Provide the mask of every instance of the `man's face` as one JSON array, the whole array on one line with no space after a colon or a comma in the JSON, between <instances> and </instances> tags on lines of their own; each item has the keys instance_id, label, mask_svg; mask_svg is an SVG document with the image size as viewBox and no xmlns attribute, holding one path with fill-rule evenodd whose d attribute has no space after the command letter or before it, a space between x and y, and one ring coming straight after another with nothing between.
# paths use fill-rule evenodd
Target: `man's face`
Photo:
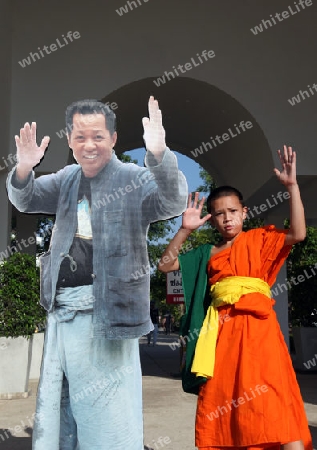
<instances>
[{"instance_id":1,"label":"man's face","mask_svg":"<svg viewBox=\"0 0 317 450\"><path fill-rule=\"evenodd\" d=\"M117 139L117 134L115 131L112 136L106 126L105 116L102 114L85 114L83 115L78 113L73 115L73 125L71 134L68 137L68 142L69 146L73 151L73 155L78 164L82 167L83 172L86 177L91 178L97 175L105 166L110 160L112 156L112 151Z\"/></svg>"},{"instance_id":2,"label":"man's face","mask_svg":"<svg viewBox=\"0 0 317 450\"><path fill-rule=\"evenodd\" d=\"M234 238L236 236L242 231L243 221L246 217L247 213L247 208L242 206L240 202L238 196L233 195L219 197L219 198L211 202L211 212L212 216L210 220L211 220L212 225L216 227L221 234L225 240Z\"/></svg>"}]
</instances>

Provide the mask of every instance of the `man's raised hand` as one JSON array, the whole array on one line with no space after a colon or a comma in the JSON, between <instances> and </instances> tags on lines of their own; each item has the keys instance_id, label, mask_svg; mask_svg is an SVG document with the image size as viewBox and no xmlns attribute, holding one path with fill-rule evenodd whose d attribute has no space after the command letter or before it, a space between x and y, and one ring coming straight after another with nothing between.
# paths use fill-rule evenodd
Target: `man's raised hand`
<instances>
[{"instance_id":1,"label":"man's raised hand","mask_svg":"<svg viewBox=\"0 0 317 450\"><path fill-rule=\"evenodd\" d=\"M142 121L144 129L144 133L143 138L145 142L146 149L150 151L156 158L159 162L161 160L163 153L166 147L165 136L165 130L162 124L162 114L159 108L158 101L151 96L148 103L149 117L144 117Z\"/></svg>"},{"instance_id":2,"label":"man's raised hand","mask_svg":"<svg viewBox=\"0 0 317 450\"><path fill-rule=\"evenodd\" d=\"M40 162L49 143L50 139L47 135L42 140L40 146L37 145L36 138L36 123L32 121L32 124L26 123L23 128L20 129L20 136L15 135L15 139L17 150L17 170L19 171L18 176L21 179L25 178L25 175L28 173Z\"/></svg>"}]
</instances>

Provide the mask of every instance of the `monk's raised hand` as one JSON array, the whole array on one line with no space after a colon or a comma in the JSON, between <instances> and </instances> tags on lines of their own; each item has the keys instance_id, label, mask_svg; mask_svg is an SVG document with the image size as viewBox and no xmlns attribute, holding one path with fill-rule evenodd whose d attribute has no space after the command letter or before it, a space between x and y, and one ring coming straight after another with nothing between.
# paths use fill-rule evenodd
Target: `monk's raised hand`
<instances>
[{"instance_id":1,"label":"monk's raised hand","mask_svg":"<svg viewBox=\"0 0 317 450\"><path fill-rule=\"evenodd\" d=\"M182 228L189 230L194 230L203 225L207 220L211 218L211 214L207 214L207 216L201 217L203 207L205 200L204 196L199 202L199 192L195 192L194 200L192 202L192 194L189 194L187 208L183 214L182 219Z\"/></svg>"},{"instance_id":2,"label":"monk's raised hand","mask_svg":"<svg viewBox=\"0 0 317 450\"><path fill-rule=\"evenodd\" d=\"M158 101L151 96L148 103L149 117L144 117L142 120L144 131L143 138L145 142L146 149L150 151L156 158L160 160L166 148L165 135L165 130L162 124L162 114L159 108Z\"/></svg>"},{"instance_id":3,"label":"monk's raised hand","mask_svg":"<svg viewBox=\"0 0 317 450\"><path fill-rule=\"evenodd\" d=\"M285 144L283 154L279 149L278 152L282 167L281 171L275 168L274 167L274 171L276 175L280 182L286 186L294 185L297 184L296 175L296 153L292 149L292 147L287 147Z\"/></svg>"},{"instance_id":4,"label":"monk's raised hand","mask_svg":"<svg viewBox=\"0 0 317 450\"><path fill-rule=\"evenodd\" d=\"M23 128L20 129L20 136L15 135L15 139L17 150L17 159L18 165L22 168L31 170L40 162L43 157L50 140L49 136L45 136L42 140L40 146L37 145L36 138L36 123L32 121L32 124L26 123Z\"/></svg>"}]
</instances>

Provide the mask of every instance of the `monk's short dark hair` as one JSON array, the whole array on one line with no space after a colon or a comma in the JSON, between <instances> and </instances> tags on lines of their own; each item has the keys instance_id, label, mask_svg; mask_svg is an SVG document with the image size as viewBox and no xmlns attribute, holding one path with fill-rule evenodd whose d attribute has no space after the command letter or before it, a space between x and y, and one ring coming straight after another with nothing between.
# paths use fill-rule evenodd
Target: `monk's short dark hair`
<instances>
[{"instance_id":1,"label":"monk's short dark hair","mask_svg":"<svg viewBox=\"0 0 317 450\"><path fill-rule=\"evenodd\" d=\"M207 198L207 209L208 213L211 213L211 205L213 201L221 197L234 195L234 196L238 197L239 201L243 207L245 206L242 194L239 190L231 186L221 186L214 189L212 189L208 197Z\"/></svg>"},{"instance_id":2,"label":"monk's short dark hair","mask_svg":"<svg viewBox=\"0 0 317 450\"><path fill-rule=\"evenodd\" d=\"M87 99L83 100L77 101L68 106L65 113L66 117L66 124L67 132L70 136L73 128L73 116L76 114L88 115L89 114L100 114L104 115L107 129L112 136L116 129L116 115L109 106L97 100L93 99Z\"/></svg>"}]
</instances>

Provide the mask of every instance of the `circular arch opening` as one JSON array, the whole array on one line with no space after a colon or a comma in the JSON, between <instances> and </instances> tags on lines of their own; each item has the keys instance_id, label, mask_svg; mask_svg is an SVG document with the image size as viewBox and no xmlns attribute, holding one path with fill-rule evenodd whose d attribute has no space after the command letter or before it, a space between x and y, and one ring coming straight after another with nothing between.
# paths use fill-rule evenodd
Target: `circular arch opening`
<instances>
[{"instance_id":1,"label":"circular arch opening","mask_svg":"<svg viewBox=\"0 0 317 450\"><path fill-rule=\"evenodd\" d=\"M116 150L118 154L143 146L143 130L141 118L148 115L147 106L147 100L151 94L158 99L163 116L163 123L166 130L166 140L169 147L193 159L209 172L218 184L230 184L241 190L246 198L250 196L266 183L272 174L272 156L268 143L262 130L250 112L238 101L223 91L205 82L185 77L179 77L167 82L158 88L153 82L156 78L148 78L133 82L120 88L103 98L102 102L115 102L118 106L116 111L118 122L118 139ZM248 122L250 127L245 127Z\"/></svg>"}]
</instances>

